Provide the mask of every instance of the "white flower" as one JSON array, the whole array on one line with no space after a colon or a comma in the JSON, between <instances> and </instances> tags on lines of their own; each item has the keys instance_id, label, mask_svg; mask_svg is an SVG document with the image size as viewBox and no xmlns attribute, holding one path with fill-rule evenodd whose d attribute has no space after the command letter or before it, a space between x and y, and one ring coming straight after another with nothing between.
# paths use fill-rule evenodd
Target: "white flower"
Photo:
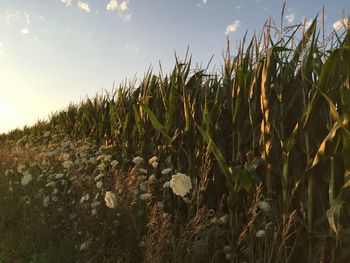
<instances>
[{"instance_id":1,"label":"white flower","mask_svg":"<svg viewBox=\"0 0 350 263\"><path fill-rule=\"evenodd\" d=\"M98 165L98 169L102 172L105 170L106 166L104 163L102 163Z\"/></svg>"},{"instance_id":2,"label":"white flower","mask_svg":"<svg viewBox=\"0 0 350 263\"><path fill-rule=\"evenodd\" d=\"M58 193L58 189L56 188L54 188L53 193L53 195L56 195Z\"/></svg>"},{"instance_id":3,"label":"white flower","mask_svg":"<svg viewBox=\"0 0 350 263\"><path fill-rule=\"evenodd\" d=\"M136 156L138 157L133 158L133 161L134 163L139 165L140 164L144 162L144 159L142 157Z\"/></svg>"},{"instance_id":4,"label":"white flower","mask_svg":"<svg viewBox=\"0 0 350 263\"><path fill-rule=\"evenodd\" d=\"M44 133L43 137L46 138L50 136L51 132L49 131L48 131Z\"/></svg>"},{"instance_id":5,"label":"white flower","mask_svg":"<svg viewBox=\"0 0 350 263\"><path fill-rule=\"evenodd\" d=\"M49 204L50 198L51 197L47 196L43 198L45 199L44 200L43 203L46 208Z\"/></svg>"},{"instance_id":6,"label":"white flower","mask_svg":"<svg viewBox=\"0 0 350 263\"><path fill-rule=\"evenodd\" d=\"M112 168L114 168L118 163L118 161L117 160L113 160L111 163Z\"/></svg>"},{"instance_id":7,"label":"white flower","mask_svg":"<svg viewBox=\"0 0 350 263\"><path fill-rule=\"evenodd\" d=\"M153 182L157 181L156 177L153 173L148 179L149 182Z\"/></svg>"},{"instance_id":8,"label":"white flower","mask_svg":"<svg viewBox=\"0 0 350 263\"><path fill-rule=\"evenodd\" d=\"M141 194L140 197L141 200L146 200L150 198L151 198L152 195L147 193L143 194Z\"/></svg>"},{"instance_id":9,"label":"white flower","mask_svg":"<svg viewBox=\"0 0 350 263\"><path fill-rule=\"evenodd\" d=\"M70 160L70 154L66 153L64 153L62 154L62 158L65 162L66 161Z\"/></svg>"},{"instance_id":10,"label":"white flower","mask_svg":"<svg viewBox=\"0 0 350 263\"><path fill-rule=\"evenodd\" d=\"M97 211L94 207L92 210L92 215L97 215Z\"/></svg>"},{"instance_id":11,"label":"white flower","mask_svg":"<svg viewBox=\"0 0 350 263\"><path fill-rule=\"evenodd\" d=\"M157 168L159 163L158 162L158 157L157 156L153 156L153 157L148 160L150 161L148 161L150 165L154 168Z\"/></svg>"},{"instance_id":12,"label":"white flower","mask_svg":"<svg viewBox=\"0 0 350 263\"><path fill-rule=\"evenodd\" d=\"M105 159L105 155L100 155L95 159L98 161L104 160Z\"/></svg>"},{"instance_id":13,"label":"white flower","mask_svg":"<svg viewBox=\"0 0 350 263\"><path fill-rule=\"evenodd\" d=\"M104 162L110 163L112 159L112 156L110 155L105 155Z\"/></svg>"},{"instance_id":14,"label":"white flower","mask_svg":"<svg viewBox=\"0 0 350 263\"><path fill-rule=\"evenodd\" d=\"M140 168L139 171L144 174L147 174L147 170L143 168Z\"/></svg>"},{"instance_id":15,"label":"white flower","mask_svg":"<svg viewBox=\"0 0 350 263\"><path fill-rule=\"evenodd\" d=\"M116 198L114 193L110 191L108 191L105 193L105 197L104 199L107 207L108 207L112 209L116 207Z\"/></svg>"},{"instance_id":16,"label":"white flower","mask_svg":"<svg viewBox=\"0 0 350 263\"><path fill-rule=\"evenodd\" d=\"M67 169L70 169L73 164L73 162L69 160L67 160L63 162L63 167Z\"/></svg>"},{"instance_id":17,"label":"white flower","mask_svg":"<svg viewBox=\"0 0 350 263\"><path fill-rule=\"evenodd\" d=\"M19 173L23 173L25 171L26 167L26 165L24 164L22 164L17 167L17 172Z\"/></svg>"},{"instance_id":18,"label":"white flower","mask_svg":"<svg viewBox=\"0 0 350 263\"><path fill-rule=\"evenodd\" d=\"M96 186L98 189L102 188L103 184L101 181L97 181L99 182L96 182Z\"/></svg>"},{"instance_id":19,"label":"white flower","mask_svg":"<svg viewBox=\"0 0 350 263\"><path fill-rule=\"evenodd\" d=\"M189 193L192 188L192 185L190 177L182 173L178 173L174 175L172 175L172 179L170 181L170 186L174 194L178 195L182 197L183 197Z\"/></svg>"},{"instance_id":20,"label":"white flower","mask_svg":"<svg viewBox=\"0 0 350 263\"><path fill-rule=\"evenodd\" d=\"M79 250L80 248L80 252L81 251L85 249L87 245L85 241L84 243L81 244Z\"/></svg>"},{"instance_id":21,"label":"white flower","mask_svg":"<svg viewBox=\"0 0 350 263\"><path fill-rule=\"evenodd\" d=\"M156 160L155 162L152 162L151 164L153 168L157 168L159 164Z\"/></svg>"},{"instance_id":22,"label":"white flower","mask_svg":"<svg viewBox=\"0 0 350 263\"><path fill-rule=\"evenodd\" d=\"M105 176L104 175L102 172L100 175L99 173L98 177L97 175L94 180L97 181L98 181Z\"/></svg>"},{"instance_id":23,"label":"white flower","mask_svg":"<svg viewBox=\"0 0 350 263\"><path fill-rule=\"evenodd\" d=\"M259 230L258 232L257 230L256 237L259 238L266 236L265 235L265 230Z\"/></svg>"},{"instance_id":24,"label":"white flower","mask_svg":"<svg viewBox=\"0 0 350 263\"><path fill-rule=\"evenodd\" d=\"M223 216L218 219L218 223L222 225L226 224L226 223L228 219L228 215L225 215Z\"/></svg>"},{"instance_id":25,"label":"white flower","mask_svg":"<svg viewBox=\"0 0 350 263\"><path fill-rule=\"evenodd\" d=\"M266 212L270 211L271 207L269 203L266 201L261 201L263 202L259 202L259 205L260 209L261 209Z\"/></svg>"},{"instance_id":26,"label":"white flower","mask_svg":"<svg viewBox=\"0 0 350 263\"><path fill-rule=\"evenodd\" d=\"M33 175L29 174L27 171L23 173L24 175L22 178L21 183L24 187L26 185L32 180L32 176Z\"/></svg>"},{"instance_id":27,"label":"white flower","mask_svg":"<svg viewBox=\"0 0 350 263\"><path fill-rule=\"evenodd\" d=\"M162 170L161 174L164 175L165 175L171 172L173 170L171 168L167 168L163 170Z\"/></svg>"},{"instance_id":28,"label":"white flower","mask_svg":"<svg viewBox=\"0 0 350 263\"><path fill-rule=\"evenodd\" d=\"M163 188L167 188L170 187L170 182L166 181L168 182L166 182L163 184Z\"/></svg>"},{"instance_id":29,"label":"white flower","mask_svg":"<svg viewBox=\"0 0 350 263\"><path fill-rule=\"evenodd\" d=\"M57 175L56 173L55 179L59 179L65 176L64 175L63 173L58 173Z\"/></svg>"}]
</instances>

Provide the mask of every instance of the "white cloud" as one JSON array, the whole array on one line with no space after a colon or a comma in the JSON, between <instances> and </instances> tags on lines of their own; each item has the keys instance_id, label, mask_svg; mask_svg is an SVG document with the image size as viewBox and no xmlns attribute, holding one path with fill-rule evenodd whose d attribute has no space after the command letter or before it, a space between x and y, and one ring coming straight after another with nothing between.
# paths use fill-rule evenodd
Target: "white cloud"
<instances>
[{"instance_id":1,"label":"white cloud","mask_svg":"<svg viewBox=\"0 0 350 263\"><path fill-rule=\"evenodd\" d=\"M82 1L78 1L78 7L88 13L90 12L90 8L88 3Z\"/></svg>"},{"instance_id":2,"label":"white cloud","mask_svg":"<svg viewBox=\"0 0 350 263\"><path fill-rule=\"evenodd\" d=\"M107 5L106 8L106 10L110 11L114 11L116 8L117 10L118 4L116 0L110 0Z\"/></svg>"},{"instance_id":3,"label":"white cloud","mask_svg":"<svg viewBox=\"0 0 350 263\"><path fill-rule=\"evenodd\" d=\"M202 0L203 4L206 5L207 4L207 0Z\"/></svg>"},{"instance_id":4,"label":"white cloud","mask_svg":"<svg viewBox=\"0 0 350 263\"><path fill-rule=\"evenodd\" d=\"M345 27L349 27L349 22L347 18L342 18L344 19L341 19L335 22L332 26L335 31L339 31L341 29L345 26Z\"/></svg>"},{"instance_id":5,"label":"white cloud","mask_svg":"<svg viewBox=\"0 0 350 263\"><path fill-rule=\"evenodd\" d=\"M293 13L291 13L285 16L285 17L289 23L293 23L293 22L295 18L295 14Z\"/></svg>"},{"instance_id":6,"label":"white cloud","mask_svg":"<svg viewBox=\"0 0 350 263\"><path fill-rule=\"evenodd\" d=\"M119 5L118 9L122 12L124 12L128 10L129 8L128 7L129 1L124 1Z\"/></svg>"},{"instance_id":7,"label":"white cloud","mask_svg":"<svg viewBox=\"0 0 350 263\"><path fill-rule=\"evenodd\" d=\"M25 35L29 34L29 29L27 28L23 28L21 31L22 34Z\"/></svg>"},{"instance_id":8,"label":"white cloud","mask_svg":"<svg viewBox=\"0 0 350 263\"><path fill-rule=\"evenodd\" d=\"M235 20L234 22L227 26L225 33L226 35L230 35L229 34L236 31L241 26L241 22L239 20Z\"/></svg>"},{"instance_id":9,"label":"white cloud","mask_svg":"<svg viewBox=\"0 0 350 263\"><path fill-rule=\"evenodd\" d=\"M61 0L61 2L62 2L67 6L65 7L71 6L71 0Z\"/></svg>"}]
</instances>

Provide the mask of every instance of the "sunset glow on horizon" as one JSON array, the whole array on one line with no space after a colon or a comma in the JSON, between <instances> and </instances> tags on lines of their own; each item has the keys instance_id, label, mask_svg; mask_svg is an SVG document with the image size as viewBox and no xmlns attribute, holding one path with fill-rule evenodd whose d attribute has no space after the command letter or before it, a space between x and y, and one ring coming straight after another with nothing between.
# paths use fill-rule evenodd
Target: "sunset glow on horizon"
<instances>
[{"instance_id":1,"label":"sunset glow on horizon","mask_svg":"<svg viewBox=\"0 0 350 263\"><path fill-rule=\"evenodd\" d=\"M151 65L157 74L160 60L164 73L168 73L175 63L174 52L178 54L179 58L183 58L188 45L194 68L196 63L206 65L213 55L212 68L219 70L222 63L222 54L225 49L227 36L234 48L247 30L249 34L261 30L265 21L271 17L279 25L283 1L263 0L234 0L215 1L211 0L147 1L120 1L112 0L100 1L86 0L82 1L74 0L1 0L0 8L0 133L26 125L31 125L40 119L45 120L54 112L65 108L71 102L79 102L87 96L93 96L102 89L111 90L114 82L116 87L126 79L141 78ZM308 24L322 9L322 0L300 1L286 1L284 21L285 26L300 23L305 20ZM332 29L341 30L343 22L348 22L346 17L341 21L343 14L348 15L350 7L349 0L325 1L325 23L326 33L330 33Z\"/></svg>"}]
</instances>

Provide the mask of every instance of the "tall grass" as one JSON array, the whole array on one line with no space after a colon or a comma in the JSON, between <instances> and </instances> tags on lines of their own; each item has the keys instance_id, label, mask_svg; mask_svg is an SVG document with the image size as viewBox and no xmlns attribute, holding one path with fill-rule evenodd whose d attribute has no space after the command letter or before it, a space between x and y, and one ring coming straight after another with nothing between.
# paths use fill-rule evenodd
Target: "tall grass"
<instances>
[{"instance_id":1,"label":"tall grass","mask_svg":"<svg viewBox=\"0 0 350 263\"><path fill-rule=\"evenodd\" d=\"M39 123L33 127L11 132L0 137L2 141L19 138L27 134L34 142L46 131L69 135L72 140L88 139L94 145L113 145L111 152L117 153L121 163L137 155L144 156L157 155L161 161L180 171L186 171L198 188L197 203L191 205L193 211L187 211L180 205L179 212L187 223L181 227L176 238L185 242L168 248L154 233L161 227L165 238L170 239L170 223L159 219L159 211L154 207L148 207L153 219L149 223L149 236L144 232L148 246L146 259L153 262L160 261L167 262L171 253L173 262L199 262L199 258L208 262L221 262L223 245L228 243L230 253L226 260L233 262L292 262L308 258L309 262L345 262L350 259L349 246L350 224L347 219L349 214L350 132L350 31L339 34L335 32L328 38L320 38L316 18L307 30L303 24L278 29L271 21L266 23L261 34L252 38L249 42L244 38L235 54L231 54L228 47L222 72L210 75L203 69L191 70L191 58L187 56L183 62L176 58L176 65L170 75L158 76L149 70L140 84L125 83L115 90L101 94L52 115L47 123ZM223 230L216 232L216 247L195 258L197 241L210 236L209 227L198 225L197 220L209 217L204 211L213 211L217 214L228 214L228 226ZM259 204L264 200L270 204L270 209L260 209ZM167 255L155 247L156 243L161 243ZM255 236L259 229L265 231L262 239ZM182 254L184 243L190 253Z\"/></svg>"}]
</instances>

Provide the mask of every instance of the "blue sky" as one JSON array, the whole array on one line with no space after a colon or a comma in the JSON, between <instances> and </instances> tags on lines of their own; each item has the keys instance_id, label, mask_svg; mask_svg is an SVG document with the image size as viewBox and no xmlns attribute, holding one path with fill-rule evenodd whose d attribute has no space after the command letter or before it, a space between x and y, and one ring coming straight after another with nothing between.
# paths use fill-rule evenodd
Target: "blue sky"
<instances>
[{"instance_id":1,"label":"blue sky","mask_svg":"<svg viewBox=\"0 0 350 263\"><path fill-rule=\"evenodd\" d=\"M269 0L133 0L126 1L104 0L0 0L0 133L14 128L33 123L39 119L45 119L52 112L62 109L71 102L78 102L87 96L92 96L102 89L111 90L114 81L118 84L135 76L141 78L151 64L155 73L159 71L158 62L160 61L166 73L174 66L174 51L182 58L188 45L194 62L206 64L214 54L212 66L219 70L228 36L233 48L247 29L249 33L260 30L267 19L271 17L279 24L283 1ZM286 1L284 24L300 23L305 17L308 22L320 12L322 5L322 0L294 1ZM343 12L349 16L350 6L349 0L325 1L325 24L328 31L332 30L332 26L342 17Z\"/></svg>"}]
</instances>

